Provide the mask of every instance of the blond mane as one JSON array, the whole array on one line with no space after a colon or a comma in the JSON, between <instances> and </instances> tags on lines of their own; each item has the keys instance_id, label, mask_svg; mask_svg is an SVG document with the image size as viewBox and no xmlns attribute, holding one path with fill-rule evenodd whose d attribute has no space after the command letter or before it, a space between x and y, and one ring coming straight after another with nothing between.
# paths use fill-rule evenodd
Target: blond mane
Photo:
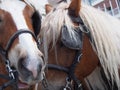
<instances>
[{"instance_id":1,"label":"blond mane","mask_svg":"<svg viewBox=\"0 0 120 90\"><path fill-rule=\"evenodd\" d=\"M102 67L103 67L105 74L109 80L115 81L117 84L119 88L120 84L120 81L118 71L120 64L120 27L120 21L117 19L105 13L90 6L88 6L84 4L82 4L81 7L80 13L79 13L84 23L89 29L91 33L92 42L91 43L94 50L98 56ZM60 35L61 27L64 25L62 24L66 24L69 29L68 30L72 35L72 31L74 27L75 28L68 14L68 9L67 9L69 5L66 3L61 3L48 14L42 24L42 27L41 32L39 37L42 38L43 38L44 48L46 48L45 51L47 51L47 48L52 41L54 46L55 44L58 39ZM93 43L94 41L94 45Z\"/></svg>"},{"instance_id":2,"label":"blond mane","mask_svg":"<svg viewBox=\"0 0 120 90\"><path fill-rule=\"evenodd\" d=\"M118 70L120 67L120 46L119 48L120 40L120 21L114 17L111 16L101 11L95 9L91 7L86 5L82 5L82 9L81 10L80 15L86 25L90 30L93 40L95 43L95 45L94 46L92 42L93 47L97 54L99 58L101 65L103 68L106 75L109 80L111 79L115 81L119 87L120 82Z\"/></svg>"}]
</instances>

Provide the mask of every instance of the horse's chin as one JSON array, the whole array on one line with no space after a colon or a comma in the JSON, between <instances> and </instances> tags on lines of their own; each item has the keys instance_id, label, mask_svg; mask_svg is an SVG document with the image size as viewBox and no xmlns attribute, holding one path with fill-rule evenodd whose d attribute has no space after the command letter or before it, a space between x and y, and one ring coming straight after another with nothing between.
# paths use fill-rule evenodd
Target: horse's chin
<instances>
[{"instance_id":1,"label":"horse's chin","mask_svg":"<svg viewBox=\"0 0 120 90\"><path fill-rule=\"evenodd\" d=\"M30 85L27 84L22 82L19 80L18 84L18 88L21 89L26 89L30 88Z\"/></svg>"},{"instance_id":2,"label":"horse's chin","mask_svg":"<svg viewBox=\"0 0 120 90\"><path fill-rule=\"evenodd\" d=\"M30 82L25 81L20 78L22 77L19 77L18 83L18 87L20 90L23 89L21 90L25 89L26 90L27 89L28 90L29 88L37 83L39 83L42 79L43 81L43 75L41 75L41 79L39 80L34 81Z\"/></svg>"}]
</instances>

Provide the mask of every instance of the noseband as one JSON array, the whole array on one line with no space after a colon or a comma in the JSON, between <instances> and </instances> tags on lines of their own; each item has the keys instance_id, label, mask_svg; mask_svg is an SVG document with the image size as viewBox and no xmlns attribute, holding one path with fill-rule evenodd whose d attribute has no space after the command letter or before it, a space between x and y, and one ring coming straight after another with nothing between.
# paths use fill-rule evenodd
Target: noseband
<instances>
[{"instance_id":1,"label":"noseband","mask_svg":"<svg viewBox=\"0 0 120 90\"><path fill-rule=\"evenodd\" d=\"M9 80L9 81L5 83L1 86L0 85L0 90L3 90L9 86L13 85L15 89L16 90L17 90L18 86L17 88L18 76L18 72L14 69L10 67L10 62L8 58L8 53L11 48L13 43L18 36L25 33L31 34L34 39L37 43L37 44L39 47L37 39L33 32L29 31L31 30L26 30L20 29L22 30L19 30L12 35L9 40L7 44L5 50L4 48L0 46L0 53L2 57L6 67L7 71L9 75L6 75L0 74L0 78L6 79Z\"/></svg>"}]
</instances>

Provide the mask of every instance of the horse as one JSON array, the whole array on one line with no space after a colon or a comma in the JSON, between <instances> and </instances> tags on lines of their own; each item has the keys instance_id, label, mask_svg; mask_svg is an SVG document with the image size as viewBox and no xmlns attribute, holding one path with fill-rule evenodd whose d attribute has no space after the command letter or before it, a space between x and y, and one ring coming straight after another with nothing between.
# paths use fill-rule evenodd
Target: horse
<instances>
[{"instance_id":1,"label":"horse","mask_svg":"<svg viewBox=\"0 0 120 90\"><path fill-rule=\"evenodd\" d=\"M31 90L33 90L35 86L38 83L44 78L44 70L46 63L44 60L42 52L39 51L38 42L36 37L34 33L40 29L41 17L37 12L24 1L20 0L0 0L0 90L20 90L22 89L27 90L33 86L34 86ZM39 23L39 25L37 24L35 23Z\"/></svg>"},{"instance_id":2,"label":"horse","mask_svg":"<svg viewBox=\"0 0 120 90\"><path fill-rule=\"evenodd\" d=\"M42 90L96 90L120 90L119 65L120 67L120 45L119 47L120 41L120 20L100 10L96 9L81 2L81 0L73 0L69 3L64 2L66 1L61 1L57 6L53 7L50 5L46 5L46 10L47 14L41 25L41 29L38 38L40 42L40 50L44 55L44 59L46 60L48 64L48 68L46 71L46 77L47 79L46 84L47 85L42 87L40 83L38 88L42 88Z\"/></svg>"}]
</instances>

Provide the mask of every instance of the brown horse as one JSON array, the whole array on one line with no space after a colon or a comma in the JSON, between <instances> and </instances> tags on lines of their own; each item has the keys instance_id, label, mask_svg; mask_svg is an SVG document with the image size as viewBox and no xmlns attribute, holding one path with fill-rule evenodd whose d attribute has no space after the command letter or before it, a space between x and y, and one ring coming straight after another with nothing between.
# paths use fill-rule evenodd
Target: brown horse
<instances>
[{"instance_id":1,"label":"brown horse","mask_svg":"<svg viewBox=\"0 0 120 90\"><path fill-rule=\"evenodd\" d=\"M33 32L39 30L40 24L38 27L36 23L35 24L36 21L40 23L40 17L37 12L34 12L36 11L25 3L25 2L17 0L4 0L0 1L0 55L1 53L0 60L0 90L4 90L2 89L9 90L15 90L28 88L32 85L34 85L42 80L44 75L44 71L45 63L42 57L43 57L43 55L39 50L37 44L35 34L34 36Z\"/></svg>"},{"instance_id":2,"label":"brown horse","mask_svg":"<svg viewBox=\"0 0 120 90\"><path fill-rule=\"evenodd\" d=\"M55 90L69 90L73 89L76 90L80 90L81 84L82 84L84 90L116 90L120 90L120 86L119 71L118 71L120 64L120 45L119 47L120 41L120 21L117 19L105 13L90 6L84 5L86 4L81 3L81 0L73 0L70 4L65 2L61 2L56 6L53 8L48 5L46 6L46 10L48 14L46 16L42 23L41 28L40 34L38 36L41 42L41 46L40 44L41 50L45 56L45 60L49 59L48 60L48 64L53 64L49 66L48 65L48 69L46 73L48 81L47 82L47 86L42 88L42 90ZM65 79L68 78L67 80Z\"/></svg>"}]
</instances>

